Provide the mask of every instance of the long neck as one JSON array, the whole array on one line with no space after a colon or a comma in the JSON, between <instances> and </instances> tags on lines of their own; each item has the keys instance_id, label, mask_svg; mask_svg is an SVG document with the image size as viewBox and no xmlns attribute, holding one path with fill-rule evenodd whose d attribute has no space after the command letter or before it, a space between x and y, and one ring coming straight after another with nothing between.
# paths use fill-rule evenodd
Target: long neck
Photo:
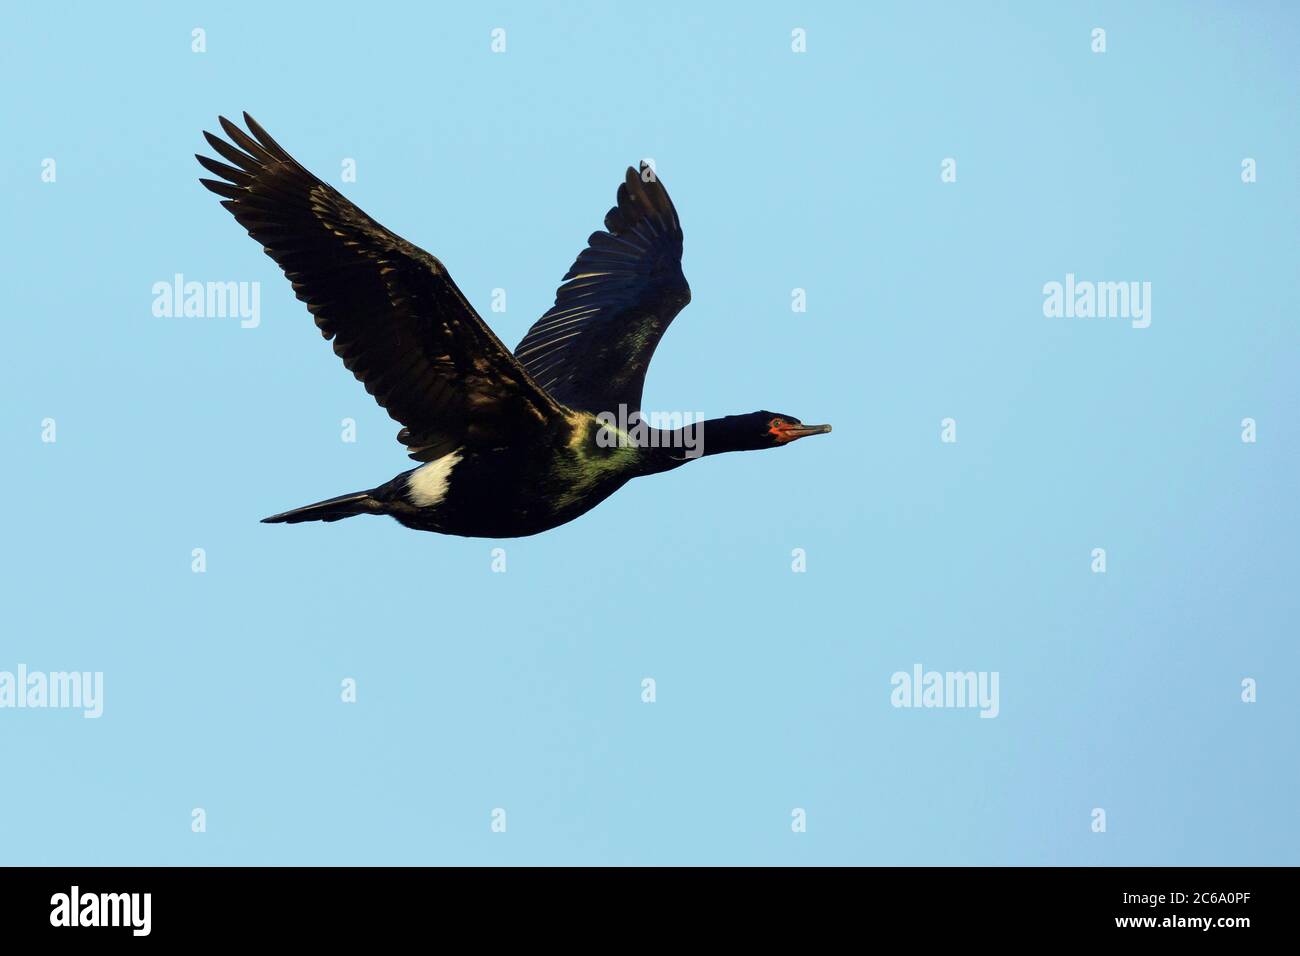
<instances>
[{"instance_id":1,"label":"long neck","mask_svg":"<svg viewBox=\"0 0 1300 956\"><path fill-rule=\"evenodd\" d=\"M699 458L728 452L748 450L754 446L748 440L748 430L740 427L739 416L729 416L724 418L711 419L674 429L646 428L646 446L642 448L643 471L648 474L670 470Z\"/></svg>"}]
</instances>

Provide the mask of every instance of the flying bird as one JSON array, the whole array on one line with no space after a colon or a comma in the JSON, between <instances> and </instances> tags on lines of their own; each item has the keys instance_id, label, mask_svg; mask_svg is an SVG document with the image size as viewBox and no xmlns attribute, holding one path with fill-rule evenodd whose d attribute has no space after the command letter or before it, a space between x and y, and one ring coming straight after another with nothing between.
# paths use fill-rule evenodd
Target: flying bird
<instances>
[{"instance_id":1,"label":"flying bird","mask_svg":"<svg viewBox=\"0 0 1300 956\"><path fill-rule=\"evenodd\" d=\"M225 163L197 154L198 161L219 179L200 180L281 268L344 364L401 427L397 438L420 465L377 487L324 500L263 519L266 523L330 522L362 514L389 515L408 528L464 536L500 538L537 534L572 520L596 506L634 477L665 472L704 455L779 447L806 436L830 432L830 425L806 425L792 415L760 411L666 428L650 427L641 415L643 385L650 359L669 324L691 298L681 266L683 236L676 210L652 167L628 168L601 231L594 232L559 286L553 307L534 324L512 354L472 307L438 259L388 230L300 165L245 112L246 131L222 116L218 120L230 142L206 131L203 136Z\"/></svg>"}]
</instances>

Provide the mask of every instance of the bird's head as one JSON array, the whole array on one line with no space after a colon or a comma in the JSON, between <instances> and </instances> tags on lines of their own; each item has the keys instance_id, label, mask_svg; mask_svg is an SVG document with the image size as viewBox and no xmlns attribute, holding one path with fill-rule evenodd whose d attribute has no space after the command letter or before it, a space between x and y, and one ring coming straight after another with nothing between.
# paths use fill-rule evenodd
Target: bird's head
<instances>
[{"instance_id":1,"label":"bird's head","mask_svg":"<svg viewBox=\"0 0 1300 956\"><path fill-rule=\"evenodd\" d=\"M816 425L806 425L798 418L791 415L764 410L742 415L730 416L721 420L722 429L706 429L704 449L706 455L712 451L755 450L777 447L789 444L797 439L813 435L829 433L832 427L828 424Z\"/></svg>"},{"instance_id":2,"label":"bird's head","mask_svg":"<svg viewBox=\"0 0 1300 956\"><path fill-rule=\"evenodd\" d=\"M806 425L794 416L766 411L759 411L753 415L760 425L763 444L759 447L774 447L788 444L799 438L831 432L832 428L830 424Z\"/></svg>"}]
</instances>

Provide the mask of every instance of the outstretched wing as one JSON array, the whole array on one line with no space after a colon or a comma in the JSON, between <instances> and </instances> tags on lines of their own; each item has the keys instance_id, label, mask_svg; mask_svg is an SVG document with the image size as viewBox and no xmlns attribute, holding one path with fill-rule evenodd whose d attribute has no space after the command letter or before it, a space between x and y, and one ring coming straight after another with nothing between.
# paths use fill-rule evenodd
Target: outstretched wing
<instances>
[{"instance_id":1,"label":"outstretched wing","mask_svg":"<svg viewBox=\"0 0 1300 956\"><path fill-rule=\"evenodd\" d=\"M209 145L233 166L197 155L199 162L222 180L200 180L207 188L225 198L222 203L281 268L343 363L402 427L398 437L415 460L430 461L464 444L481 447L503 444L532 427L543 426L562 415L558 406L534 381L477 314L436 258L389 231L302 167L245 112L248 134L222 116L220 123L233 145L205 131Z\"/></svg>"},{"instance_id":2,"label":"outstretched wing","mask_svg":"<svg viewBox=\"0 0 1300 956\"><path fill-rule=\"evenodd\" d=\"M645 375L656 346L672 320L690 300L690 290L681 269L683 237L676 211L667 193L651 168L642 162L639 174L630 167L617 195L617 204L605 217L605 230L593 233L557 292L555 304L529 331L514 352L534 379L561 404L592 412L640 411Z\"/></svg>"}]
</instances>

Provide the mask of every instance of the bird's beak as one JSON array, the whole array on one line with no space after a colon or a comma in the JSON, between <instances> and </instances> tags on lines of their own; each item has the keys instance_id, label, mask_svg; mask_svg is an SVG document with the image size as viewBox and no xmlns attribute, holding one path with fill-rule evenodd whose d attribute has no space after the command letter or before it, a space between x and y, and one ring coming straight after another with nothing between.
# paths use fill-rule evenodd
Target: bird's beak
<instances>
[{"instance_id":1,"label":"bird's beak","mask_svg":"<svg viewBox=\"0 0 1300 956\"><path fill-rule=\"evenodd\" d=\"M828 424L815 425L801 424L785 424L775 428L779 442L788 442L796 439L813 435L829 433L832 431L832 426Z\"/></svg>"}]
</instances>

